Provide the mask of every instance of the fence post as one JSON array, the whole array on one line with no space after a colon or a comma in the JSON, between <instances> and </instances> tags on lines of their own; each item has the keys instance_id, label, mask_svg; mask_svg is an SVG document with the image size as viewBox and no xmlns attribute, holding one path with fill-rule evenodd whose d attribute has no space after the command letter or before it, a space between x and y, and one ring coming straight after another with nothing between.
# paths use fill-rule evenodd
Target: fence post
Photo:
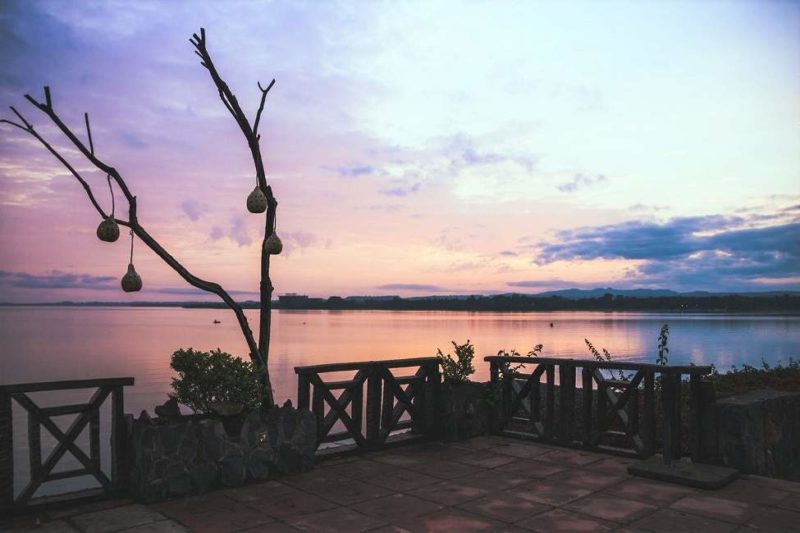
<instances>
[{"instance_id":1,"label":"fence post","mask_svg":"<svg viewBox=\"0 0 800 533\"><path fill-rule=\"evenodd\" d=\"M381 386L380 363L371 365L367 382L366 433L367 446L371 448L377 447L380 443L381 394Z\"/></svg>"},{"instance_id":2,"label":"fence post","mask_svg":"<svg viewBox=\"0 0 800 533\"><path fill-rule=\"evenodd\" d=\"M310 406L310 384L308 376L306 373L302 372L298 374L298 394L297 392L298 409L304 409L308 410Z\"/></svg>"},{"instance_id":3,"label":"fence post","mask_svg":"<svg viewBox=\"0 0 800 533\"><path fill-rule=\"evenodd\" d=\"M4 388L0 387L0 514L4 514L12 508L14 496L13 440L13 418L11 400L11 396Z\"/></svg>"}]
</instances>

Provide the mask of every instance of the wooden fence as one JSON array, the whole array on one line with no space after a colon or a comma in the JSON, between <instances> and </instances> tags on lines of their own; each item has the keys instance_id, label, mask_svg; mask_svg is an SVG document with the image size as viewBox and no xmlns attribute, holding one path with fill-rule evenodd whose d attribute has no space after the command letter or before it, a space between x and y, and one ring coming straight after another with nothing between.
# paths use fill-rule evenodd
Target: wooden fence
<instances>
[{"instance_id":1,"label":"wooden fence","mask_svg":"<svg viewBox=\"0 0 800 533\"><path fill-rule=\"evenodd\" d=\"M360 450L372 450L384 446L393 433L410 429L413 437L426 438L435 432L440 384L439 362L435 357L410 359L326 364L294 368L298 376L298 408L309 409L316 415L318 430L318 443L342 442L351 439ZM324 381L323 375L344 372L356 372L350 379ZM344 427L342 431L332 432L338 425ZM396 373L405 371L413 374L400 376ZM402 420L404 414L408 414L408 419ZM337 397L334 391L341 391Z\"/></svg>"},{"instance_id":2,"label":"wooden fence","mask_svg":"<svg viewBox=\"0 0 800 533\"><path fill-rule=\"evenodd\" d=\"M681 457L682 444L687 443L693 459L700 462L709 447L707 425L713 421L704 420L707 405L714 402L712 387L702 379L712 371L709 366L666 366L647 364L568 359L490 356L484 359L490 363L491 383L501 398L501 407L496 413L495 427L501 428L501 433L523 435L555 443L625 453L644 458L652 456L660 443L665 463ZM511 369L520 363L534 368L528 373ZM624 375L619 378L604 375L603 371ZM686 425L683 419L685 410L689 418ZM662 428L660 440L657 436L658 425ZM685 427L693 429L682 436ZM683 375L688 377L688 384L682 380ZM580 375L581 388L576 387Z\"/></svg>"},{"instance_id":3,"label":"wooden fence","mask_svg":"<svg viewBox=\"0 0 800 533\"><path fill-rule=\"evenodd\" d=\"M93 476L99 483L103 494L117 493L124 488L125 476L125 431L123 413L123 387L133 385L134 379L129 377L5 385L0 385L0 512L10 511L36 504L40 498L34 498L35 491L45 482L87 475ZM27 413L27 447L29 452L30 480L20 493L15 496L12 400L16 401ZM30 397L28 393L97 388L87 403L41 407ZM110 477L101 469L100 452L100 406L111 395L111 468ZM41 430L43 426L58 442L46 459L42 462ZM83 467L72 470L53 472L55 466L68 451ZM64 433L52 418L65 415L78 415ZM88 424L89 430L89 454L79 447L76 440Z\"/></svg>"}]
</instances>

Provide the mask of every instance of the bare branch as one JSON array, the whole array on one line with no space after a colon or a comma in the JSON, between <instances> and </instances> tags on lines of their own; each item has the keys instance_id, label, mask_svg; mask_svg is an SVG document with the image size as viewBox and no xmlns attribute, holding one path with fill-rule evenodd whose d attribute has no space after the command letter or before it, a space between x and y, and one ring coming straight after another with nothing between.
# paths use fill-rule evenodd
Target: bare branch
<instances>
[{"instance_id":1,"label":"bare branch","mask_svg":"<svg viewBox=\"0 0 800 533\"><path fill-rule=\"evenodd\" d=\"M50 90L49 86L45 86L44 89L46 104L48 108L52 108L52 102L51 97Z\"/></svg>"},{"instance_id":2,"label":"bare branch","mask_svg":"<svg viewBox=\"0 0 800 533\"><path fill-rule=\"evenodd\" d=\"M22 125L7 119L0 119L0 123L6 123L18 128L28 133L28 129L24 126Z\"/></svg>"},{"instance_id":3,"label":"bare branch","mask_svg":"<svg viewBox=\"0 0 800 533\"><path fill-rule=\"evenodd\" d=\"M254 123L253 129L253 133L256 137L257 141L260 137L257 132L262 112L264 108L266 97L268 93L275 83L275 78L271 82L266 89L262 88L260 82L258 82L258 88L261 90L262 94L259 107L256 116Z\"/></svg>"},{"instance_id":4,"label":"bare branch","mask_svg":"<svg viewBox=\"0 0 800 533\"><path fill-rule=\"evenodd\" d=\"M14 106L10 106L10 108L15 115L24 123L27 129L33 129L32 125L29 123L27 121L17 110Z\"/></svg>"},{"instance_id":5,"label":"bare branch","mask_svg":"<svg viewBox=\"0 0 800 533\"><path fill-rule=\"evenodd\" d=\"M89 120L89 115L85 111L84 115L90 148L91 153L94 154L94 150L92 137Z\"/></svg>"},{"instance_id":6,"label":"bare branch","mask_svg":"<svg viewBox=\"0 0 800 533\"><path fill-rule=\"evenodd\" d=\"M220 297L235 314L249 348L251 357L255 362L262 365L266 363L260 353L252 331L241 307L219 284L205 280L194 275L179 262L165 249L139 224L137 214L137 200L118 171L95 156L92 150L86 147L53 110L52 106L37 101L29 95L25 95L26 99L51 119L51 120L72 143L95 167L109 175L116 182L129 204L129 221L117 220L120 224L127 226L157 255L182 277L189 284L204 291L213 293ZM28 131L38 139L81 183L95 208L105 218L105 213L97 202L88 184L64 158L31 127ZM48 89L45 96L49 96Z\"/></svg>"}]
</instances>

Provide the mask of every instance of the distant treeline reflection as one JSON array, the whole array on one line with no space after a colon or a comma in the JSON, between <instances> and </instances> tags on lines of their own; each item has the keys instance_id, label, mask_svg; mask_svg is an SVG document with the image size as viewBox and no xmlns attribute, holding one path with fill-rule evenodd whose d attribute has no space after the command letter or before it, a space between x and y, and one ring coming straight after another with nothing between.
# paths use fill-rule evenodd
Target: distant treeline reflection
<instances>
[{"instance_id":1,"label":"distant treeline reflection","mask_svg":"<svg viewBox=\"0 0 800 533\"><path fill-rule=\"evenodd\" d=\"M601 297L576 299L553 296L545 297L516 294L485 296L411 298L391 297L332 297L328 298L282 297L275 305L280 309L363 310L396 310L489 311L560 311L564 310L599 311L723 312L800 313L800 295L790 294L749 296L745 295L683 296L655 297L636 297L607 294Z\"/></svg>"}]
</instances>

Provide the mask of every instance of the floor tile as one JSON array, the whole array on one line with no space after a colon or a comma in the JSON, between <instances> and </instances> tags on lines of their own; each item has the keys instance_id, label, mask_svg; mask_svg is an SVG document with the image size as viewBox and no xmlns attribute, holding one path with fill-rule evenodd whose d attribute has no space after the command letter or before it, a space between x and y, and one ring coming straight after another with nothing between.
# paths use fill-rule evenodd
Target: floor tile
<instances>
[{"instance_id":1,"label":"floor tile","mask_svg":"<svg viewBox=\"0 0 800 533\"><path fill-rule=\"evenodd\" d=\"M302 531L325 532L333 533L344 532L360 532L377 528L388 523L384 520L366 515L345 507L308 515L303 515L285 519L290 525Z\"/></svg>"},{"instance_id":2,"label":"floor tile","mask_svg":"<svg viewBox=\"0 0 800 533\"><path fill-rule=\"evenodd\" d=\"M709 495L700 493L687 496L673 503L670 507L675 510L712 518L741 524L747 522L752 516L755 510L754 505L744 502L736 500L722 498L715 495Z\"/></svg>"},{"instance_id":3,"label":"floor tile","mask_svg":"<svg viewBox=\"0 0 800 533\"><path fill-rule=\"evenodd\" d=\"M422 499L450 506L454 506L472 500L474 500L486 495L488 491L484 489L462 484L458 482L443 481L438 483L417 489L411 492L411 494Z\"/></svg>"},{"instance_id":4,"label":"floor tile","mask_svg":"<svg viewBox=\"0 0 800 533\"><path fill-rule=\"evenodd\" d=\"M442 508L442 505L404 494L395 494L383 497L350 506L354 510L380 519L384 519L393 522L397 520L412 518L424 514L436 511Z\"/></svg>"},{"instance_id":5,"label":"floor tile","mask_svg":"<svg viewBox=\"0 0 800 533\"><path fill-rule=\"evenodd\" d=\"M507 493L493 493L479 499L459 505L458 508L468 512L476 513L497 520L511 523L519 521L551 509L551 507L547 505L514 497L513 494Z\"/></svg>"},{"instance_id":6,"label":"floor tile","mask_svg":"<svg viewBox=\"0 0 800 533\"><path fill-rule=\"evenodd\" d=\"M639 478L632 478L619 483L602 490L603 494L615 497L622 501L629 499L661 506L670 504L683 497L697 492L697 490L692 488L679 485L646 480Z\"/></svg>"},{"instance_id":7,"label":"floor tile","mask_svg":"<svg viewBox=\"0 0 800 533\"><path fill-rule=\"evenodd\" d=\"M677 532L696 533L725 533L736 530L737 526L731 523L707 518L687 513L680 512L670 509L662 509L632 523L631 528L656 533L673 533Z\"/></svg>"},{"instance_id":8,"label":"floor tile","mask_svg":"<svg viewBox=\"0 0 800 533\"><path fill-rule=\"evenodd\" d=\"M548 479L550 480L537 481L521 485L506 492L522 499L546 504L554 506L561 506L592 493L592 490L578 487L560 482L556 479Z\"/></svg>"},{"instance_id":9,"label":"floor tile","mask_svg":"<svg viewBox=\"0 0 800 533\"><path fill-rule=\"evenodd\" d=\"M338 507L338 505L313 494L296 490L296 491L278 496L272 499L259 502L250 502L246 504L267 516L278 519L283 519L289 516L295 516L307 513L313 513L325 511Z\"/></svg>"},{"instance_id":10,"label":"floor tile","mask_svg":"<svg viewBox=\"0 0 800 533\"><path fill-rule=\"evenodd\" d=\"M75 516L71 518L72 523L86 533L103 533L122 530L145 524L162 520L167 518L162 514L141 504L133 504Z\"/></svg>"},{"instance_id":11,"label":"floor tile","mask_svg":"<svg viewBox=\"0 0 800 533\"><path fill-rule=\"evenodd\" d=\"M532 531L544 533L564 531L562 532L602 532L609 531L614 528L616 524L578 513L559 509L554 509L516 523L515 525Z\"/></svg>"},{"instance_id":12,"label":"floor tile","mask_svg":"<svg viewBox=\"0 0 800 533\"><path fill-rule=\"evenodd\" d=\"M500 472L512 473L534 479L541 479L564 471L565 467L546 462L535 460L530 460L520 459L498 467L496 470Z\"/></svg>"},{"instance_id":13,"label":"floor tile","mask_svg":"<svg viewBox=\"0 0 800 533\"><path fill-rule=\"evenodd\" d=\"M510 456L496 453L489 451L479 451L456 458L455 461L478 467L487 468L495 468L514 461L516 459Z\"/></svg>"},{"instance_id":14,"label":"floor tile","mask_svg":"<svg viewBox=\"0 0 800 533\"><path fill-rule=\"evenodd\" d=\"M456 509L449 508L432 513L423 515L411 520L406 520L393 524L394 531L421 532L462 533L477 532L508 531L509 525L493 519Z\"/></svg>"},{"instance_id":15,"label":"floor tile","mask_svg":"<svg viewBox=\"0 0 800 533\"><path fill-rule=\"evenodd\" d=\"M655 511L657 507L652 505L636 501L622 501L618 498L602 495L594 494L572 502L564 507L567 509L585 514L608 521L625 523L636 520Z\"/></svg>"}]
</instances>

